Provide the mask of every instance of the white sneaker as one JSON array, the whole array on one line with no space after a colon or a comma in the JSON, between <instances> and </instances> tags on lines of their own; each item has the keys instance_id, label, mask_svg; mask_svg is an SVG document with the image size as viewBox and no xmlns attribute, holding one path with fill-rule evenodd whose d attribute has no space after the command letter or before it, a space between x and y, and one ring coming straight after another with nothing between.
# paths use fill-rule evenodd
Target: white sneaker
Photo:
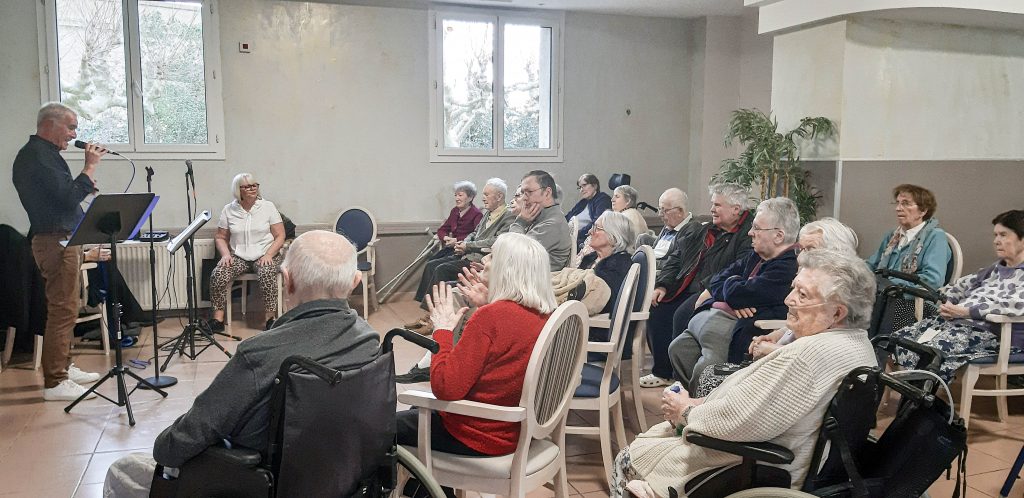
<instances>
[{"instance_id":1,"label":"white sneaker","mask_svg":"<svg viewBox=\"0 0 1024 498\"><path fill-rule=\"evenodd\" d=\"M653 374L648 374L640 377L639 382L640 386L646 388L650 388L666 386L670 386L673 382L672 380L658 377Z\"/></svg>"},{"instance_id":2,"label":"white sneaker","mask_svg":"<svg viewBox=\"0 0 1024 498\"><path fill-rule=\"evenodd\" d=\"M89 384L98 381L101 377L100 373L86 372L77 367L72 363L68 368L68 379L77 384Z\"/></svg>"},{"instance_id":3,"label":"white sneaker","mask_svg":"<svg viewBox=\"0 0 1024 498\"><path fill-rule=\"evenodd\" d=\"M86 392L85 388L69 379L65 379L55 387L51 388L44 388L43 393L44 400L49 401L73 401L80 397ZM91 399L97 396L94 391L85 399Z\"/></svg>"}]
</instances>

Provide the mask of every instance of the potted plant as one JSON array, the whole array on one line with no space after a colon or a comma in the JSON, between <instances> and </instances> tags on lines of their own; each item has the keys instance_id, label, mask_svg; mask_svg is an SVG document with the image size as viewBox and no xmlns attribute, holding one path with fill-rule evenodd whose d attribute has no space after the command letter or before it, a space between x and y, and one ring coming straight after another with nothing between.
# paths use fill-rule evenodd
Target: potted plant
<instances>
[{"instance_id":1,"label":"potted plant","mask_svg":"<svg viewBox=\"0 0 1024 498\"><path fill-rule=\"evenodd\" d=\"M737 141L746 148L738 157L722 161L721 171L713 177L713 181L737 183L746 187L760 186L760 199L782 196L791 198L797 205L801 219L805 223L814 219L821 196L809 181L809 172L802 168L796 136L805 141L832 138L837 132L837 125L826 117L804 117L797 127L785 133L779 133L777 120L756 109L741 109L733 112L725 138L726 147Z\"/></svg>"}]
</instances>

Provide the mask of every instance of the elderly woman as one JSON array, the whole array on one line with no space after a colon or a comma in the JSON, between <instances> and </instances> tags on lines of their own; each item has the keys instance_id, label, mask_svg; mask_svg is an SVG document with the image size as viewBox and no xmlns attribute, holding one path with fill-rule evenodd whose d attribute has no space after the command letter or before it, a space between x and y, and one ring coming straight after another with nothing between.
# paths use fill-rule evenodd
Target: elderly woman
<instances>
[{"instance_id":1,"label":"elderly woman","mask_svg":"<svg viewBox=\"0 0 1024 498\"><path fill-rule=\"evenodd\" d=\"M283 257L280 251L285 241L285 231L281 215L273 203L262 198L260 191L260 185L251 173L242 173L235 176L232 182L232 189L235 200L225 206L221 213L215 238L215 245L220 259L210 278L210 293L213 315L210 325L213 332L223 331L226 304L230 287L235 278L246 273L256 273L264 299L267 318L266 329L270 328L277 315L277 277Z\"/></svg>"},{"instance_id":2,"label":"elderly woman","mask_svg":"<svg viewBox=\"0 0 1024 498\"><path fill-rule=\"evenodd\" d=\"M477 190L474 183L467 181L459 181L454 184L454 200L455 204L446 220L438 229L436 235L443 248L433 258L441 258L453 254L455 245L463 240L475 230L482 218L482 213L473 203ZM420 295L419 300L423 300Z\"/></svg>"},{"instance_id":3,"label":"elderly woman","mask_svg":"<svg viewBox=\"0 0 1024 498\"><path fill-rule=\"evenodd\" d=\"M566 215L566 221L576 218L579 227L577 241L578 248L582 247L585 239L594 221L605 211L611 208L611 198L605 193L600 191L600 183L597 177L591 173L586 173L579 178L577 184L580 200Z\"/></svg>"},{"instance_id":4,"label":"elderly woman","mask_svg":"<svg viewBox=\"0 0 1024 498\"><path fill-rule=\"evenodd\" d=\"M648 229L646 222L642 215L636 208L639 195L636 189L628 185L623 185L618 187L613 191L611 211L621 213L626 216L630 223L634 234L638 235L646 233ZM593 234L588 234L587 240L585 240L578 256L581 260L590 254L594 250L590 244L590 238Z\"/></svg>"},{"instance_id":5,"label":"elderly woman","mask_svg":"<svg viewBox=\"0 0 1024 498\"><path fill-rule=\"evenodd\" d=\"M792 345L778 350L731 376L706 398L691 399L684 390L677 394L668 389L663 392L661 410L665 421L641 435L618 455L613 473L612 497L621 497L626 488L639 497L668 497L670 487L682 495L683 484L697 475L712 468L739 463L740 457L690 444L685 440L685 432L692 431L728 441L768 441L790 449L795 457L792 463L780 467L790 472L793 488L800 489L807 474L812 451L827 406L843 377L856 367L876 365L874 353L864 328L869 322L875 287L873 274L852 255L826 250L803 252L799 258L800 270L784 303L788 306L787 326L795 332L797 339Z\"/></svg>"},{"instance_id":6,"label":"elderly woman","mask_svg":"<svg viewBox=\"0 0 1024 498\"><path fill-rule=\"evenodd\" d=\"M670 343L669 352L675 376L694 393L701 373L706 366L727 361L736 363L742 360L754 335L760 335L754 321L762 319L780 319L786 317L787 311L784 301L797 271L796 242L799 229L799 216L795 203L788 198L778 197L763 201L758 207L749 234L752 239L753 253L733 263L712 278L707 288L697 300L693 317L686 328Z\"/></svg>"},{"instance_id":7,"label":"elderly woman","mask_svg":"<svg viewBox=\"0 0 1024 498\"><path fill-rule=\"evenodd\" d=\"M944 353L941 374L948 382L959 368L971 360L996 354L999 347L999 336L992 332L984 319L986 314L1000 314L1017 317L1024 315L1024 210L1011 210L996 216L992 221L994 228L993 246L998 259L995 263L971 275L964 276L940 290L947 300L939 308L939 316L928 318L895 332L896 336L916 341L939 349ZM912 369L917 359L916 354L900 349L896 358L899 364ZM1017 348L1024 347L1024 326L1015 323L1012 336L1012 347Z\"/></svg>"},{"instance_id":8,"label":"elderly woman","mask_svg":"<svg viewBox=\"0 0 1024 498\"><path fill-rule=\"evenodd\" d=\"M611 295L601 313L608 313L612 310L619 289L632 264L632 258L633 242L636 238L631 221L622 213L607 211L600 215L591 227L588 245L593 251L582 259L578 268L583 269L593 269L596 275L600 278L610 287Z\"/></svg>"},{"instance_id":9,"label":"elderly woman","mask_svg":"<svg viewBox=\"0 0 1024 498\"><path fill-rule=\"evenodd\" d=\"M898 226L886 235L873 255L867 259L867 264L874 269L888 269L916 275L926 284L933 288L938 288L945 283L948 264L952 256L945 233L939 226L938 220L933 217L938 205L932 192L922 187L909 184L901 184L893 189L892 194Z\"/></svg>"},{"instance_id":10,"label":"elderly woman","mask_svg":"<svg viewBox=\"0 0 1024 498\"><path fill-rule=\"evenodd\" d=\"M486 258L483 273L487 304L479 307L465 325L455 347L453 333L467 310L456 305L447 285L434 286L433 295L426 298L434 327L433 338L441 347L433 357L430 379L431 388L436 398L444 400L470 400L505 406L517 406L521 396L526 368L536 341L549 315L557 307L551 285L548 255L540 243L523 234L508 233L499 236L493 246L492 258ZM455 414L432 412L432 449L463 455L502 455L512 453L516 448L520 431L520 423L498 422ZM417 410L408 410L397 413L397 443L404 445L417 446Z\"/></svg>"}]
</instances>

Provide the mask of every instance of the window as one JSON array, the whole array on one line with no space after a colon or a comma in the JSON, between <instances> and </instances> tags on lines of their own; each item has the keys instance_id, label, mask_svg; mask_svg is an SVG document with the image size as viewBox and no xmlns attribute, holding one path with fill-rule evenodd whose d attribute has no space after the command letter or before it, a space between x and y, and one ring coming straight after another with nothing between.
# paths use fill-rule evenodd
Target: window
<instances>
[{"instance_id":1,"label":"window","mask_svg":"<svg viewBox=\"0 0 1024 498\"><path fill-rule=\"evenodd\" d=\"M457 11L436 11L431 13L431 160L435 162L476 161L562 161L560 109L561 39L562 16L552 14L504 12L492 14L461 10Z\"/></svg>"},{"instance_id":2,"label":"window","mask_svg":"<svg viewBox=\"0 0 1024 498\"><path fill-rule=\"evenodd\" d=\"M43 48L42 96L44 101L61 101L79 113L79 137L83 140L105 144L119 152L152 153L155 158L173 153L211 154L211 158L223 157L223 119L220 100L219 51L215 0L44 0L41 18L45 23L46 42Z\"/></svg>"}]
</instances>

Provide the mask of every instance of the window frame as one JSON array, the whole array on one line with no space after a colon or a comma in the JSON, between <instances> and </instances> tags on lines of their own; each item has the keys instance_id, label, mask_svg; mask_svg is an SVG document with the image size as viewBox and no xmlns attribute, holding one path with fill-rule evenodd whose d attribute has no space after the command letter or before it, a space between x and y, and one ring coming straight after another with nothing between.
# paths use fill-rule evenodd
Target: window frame
<instances>
[{"instance_id":1,"label":"window frame","mask_svg":"<svg viewBox=\"0 0 1024 498\"><path fill-rule=\"evenodd\" d=\"M450 7L442 9L431 9L428 16L429 28L429 89L430 95L429 128L430 163L485 162L505 162L510 163L533 162L563 163L562 123L564 39L564 12L463 8ZM471 149L451 148L444 145L443 63L442 54L443 33L441 27L446 19L493 22L495 27L493 54L494 79L492 87L492 134L494 147L490 149ZM504 144L504 42L504 27L508 24L520 24L537 25L551 29L551 62L550 149L505 149Z\"/></svg>"},{"instance_id":2,"label":"window frame","mask_svg":"<svg viewBox=\"0 0 1024 498\"><path fill-rule=\"evenodd\" d=\"M200 0L196 2L201 4L207 133L207 144L146 144L143 113L141 48L138 0L120 0L124 17L122 25L124 31L128 118L129 144L106 144L111 151L130 154L133 159L175 159L187 155L197 159L225 159L225 148L219 25L219 9L218 0ZM61 101L59 75L56 0L39 0L36 5L39 28L40 92L42 102Z\"/></svg>"}]
</instances>

